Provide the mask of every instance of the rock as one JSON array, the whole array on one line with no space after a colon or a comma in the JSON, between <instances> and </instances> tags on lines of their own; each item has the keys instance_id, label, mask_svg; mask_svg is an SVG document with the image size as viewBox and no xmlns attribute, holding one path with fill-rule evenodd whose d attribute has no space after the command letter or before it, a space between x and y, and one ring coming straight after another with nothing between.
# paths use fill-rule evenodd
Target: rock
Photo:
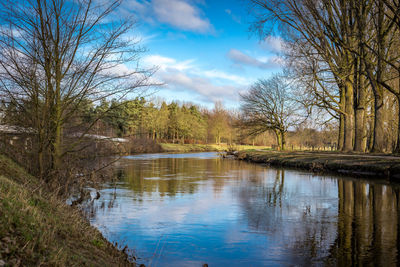
<instances>
[{"instance_id":1,"label":"rock","mask_svg":"<svg viewBox=\"0 0 400 267\"><path fill-rule=\"evenodd\" d=\"M0 260L0 267L5 266L6 263L4 262L6 261Z\"/></svg>"}]
</instances>

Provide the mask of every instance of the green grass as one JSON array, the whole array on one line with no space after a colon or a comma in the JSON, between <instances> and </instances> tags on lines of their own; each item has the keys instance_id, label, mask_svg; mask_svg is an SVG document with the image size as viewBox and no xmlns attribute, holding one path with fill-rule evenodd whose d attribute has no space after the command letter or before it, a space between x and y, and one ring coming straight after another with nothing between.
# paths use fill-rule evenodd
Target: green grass
<instances>
[{"instance_id":1,"label":"green grass","mask_svg":"<svg viewBox=\"0 0 400 267\"><path fill-rule=\"evenodd\" d=\"M119 251L103 238L100 232L90 226L77 209L68 206L62 201L48 192L45 185L40 183L36 178L28 174L19 166L7 158L0 155L0 260L4 261L7 266L37 266L41 265L50 266L119 266L130 265L126 260L126 255Z\"/></svg>"},{"instance_id":2,"label":"green grass","mask_svg":"<svg viewBox=\"0 0 400 267\"><path fill-rule=\"evenodd\" d=\"M160 143L161 147L163 151L170 152L183 152L206 151L222 151L233 150L238 151L251 149L256 150L269 150L270 148L271 147L262 146L240 145L228 146L230 145L223 144L217 145L219 144L180 144Z\"/></svg>"},{"instance_id":3,"label":"green grass","mask_svg":"<svg viewBox=\"0 0 400 267\"><path fill-rule=\"evenodd\" d=\"M208 145L196 144L174 144L166 143L162 143L160 144L163 151L172 152L182 152L201 151L216 151L216 149Z\"/></svg>"}]
</instances>

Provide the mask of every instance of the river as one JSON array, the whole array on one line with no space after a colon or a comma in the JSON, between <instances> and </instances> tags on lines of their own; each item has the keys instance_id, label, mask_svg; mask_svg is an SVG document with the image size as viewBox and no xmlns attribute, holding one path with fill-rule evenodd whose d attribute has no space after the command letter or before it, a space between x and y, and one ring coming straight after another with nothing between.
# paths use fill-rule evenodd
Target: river
<instances>
[{"instance_id":1,"label":"river","mask_svg":"<svg viewBox=\"0 0 400 267\"><path fill-rule=\"evenodd\" d=\"M329 266L369 265L384 266L395 266L400 264L400 189L399 185L377 181L312 174L308 172L278 169L246 162L220 158L217 153L166 154L147 154L124 157L115 164L115 181L104 184L100 199L93 202L90 218L91 223L99 229L107 239L132 249L139 263L148 266L201 266L206 263L210 266Z\"/></svg>"}]
</instances>

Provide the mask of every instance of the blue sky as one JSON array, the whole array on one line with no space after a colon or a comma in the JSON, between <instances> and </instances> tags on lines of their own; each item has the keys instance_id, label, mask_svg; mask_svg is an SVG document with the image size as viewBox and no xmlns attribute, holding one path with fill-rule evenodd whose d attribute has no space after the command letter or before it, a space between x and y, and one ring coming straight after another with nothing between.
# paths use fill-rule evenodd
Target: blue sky
<instances>
[{"instance_id":1,"label":"blue sky","mask_svg":"<svg viewBox=\"0 0 400 267\"><path fill-rule=\"evenodd\" d=\"M125 0L121 12L134 15L137 19L138 23L135 34L142 40L141 44L147 48L147 52L142 55L141 62L142 66L159 66L158 70L153 79L165 83L153 96L160 97L168 101L176 100L195 103L207 107L212 107L215 101L221 101L229 108L239 107L239 93L248 89L250 85L260 78L267 78L273 73L278 72L281 68L282 59L278 56L282 43L280 37L269 37L262 41L248 30L251 18L248 14L245 1L239 0L228 1L178 0Z\"/></svg>"}]
</instances>

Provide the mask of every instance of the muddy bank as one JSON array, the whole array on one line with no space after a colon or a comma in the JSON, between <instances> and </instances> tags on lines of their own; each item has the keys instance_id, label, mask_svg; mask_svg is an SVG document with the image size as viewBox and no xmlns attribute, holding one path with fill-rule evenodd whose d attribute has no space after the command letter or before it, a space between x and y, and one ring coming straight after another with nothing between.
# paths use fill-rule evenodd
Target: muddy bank
<instances>
[{"instance_id":1,"label":"muddy bank","mask_svg":"<svg viewBox=\"0 0 400 267\"><path fill-rule=\"evenodd\" d=\"M235 157L240 160L244 160L256 163L261 163L281 167L295 168L307 170L318 173L334 173L361 177L381 178L400 181L400 157L388 155L354 154L350 154L311 152L287 152L265 151L240 151L235 154Z\"/></svg>"}]
</instances>

